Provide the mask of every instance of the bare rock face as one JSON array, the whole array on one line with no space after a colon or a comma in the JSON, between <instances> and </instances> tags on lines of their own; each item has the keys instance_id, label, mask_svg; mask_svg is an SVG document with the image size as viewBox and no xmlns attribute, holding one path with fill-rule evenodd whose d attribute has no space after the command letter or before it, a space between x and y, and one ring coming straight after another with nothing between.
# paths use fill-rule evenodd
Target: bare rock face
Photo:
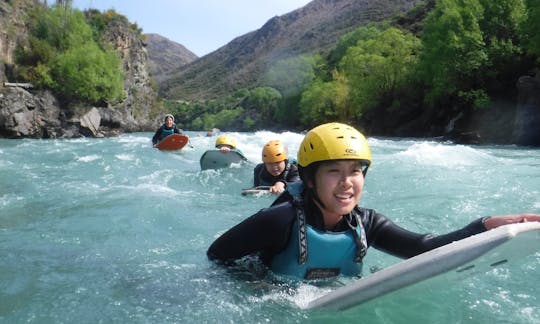
<instances>
[{"instance_id":1,"label":"bare rock face","mask_svg":"<svg viewBox=\"0 0 540 324\"><path fill-rule=\"evenodd\" d=\"M540 146L540 73L537 73L535 77L528 76L524 76L519 79L517 83L517 87L519 92L516 113L514 123L514 138L516 144L527 145Z\"/></svg>"},{"instance_id":2,"label":"bare rock face","mask_svg":"<svg viewBox=\"0 0 540 324\"><path fill-rule=\"evenodd\" d=\"M103 134L99 132L99 129L101 121L101 117L98 109L94 107L92 109L82 116L80 118L80 132L87 137L103 137Z\"/></svg>"},{"instance_id":3,"label":"bare rock face","mask_svg":"<svg viewBox=\"0 0 540 324\"><path fill-rule=\"evenodd\" d=\"M62 113L54 96L49 91L40 91L36 94L32 94L26 90L21 88L13 87L4 88L0 87L0 136L11 138L27 137L34 138L51 138L62 137L67 134L63 129L60 121Z\"/></svg>"},{"instance_id":4,"label":"bare rock face","mask_svg":"<svg viewBox=\"0 0 540 324\"><path fill-rule=\"evenodd\" d=\"M198 58L197 55L190 51L182 45L177 43L157 34L146 34L146 40L151 72L153 78L158 84L166 79L169 72L177 69L182 66L190 63L194 61Z\"/></svg>"},{"instance_id":5,"label":"bare rock face","mask_svg":"<svg viewBox=\"0 0 540 324\"><path fill-rule=\"evenodd\" d=\"M126 97L122 102L100 109L101 117L109 128L114 128L116 124L120 127L119 131L126 132L154 130L159 124L160 118L153 108L157 105L158 99L157 90L152 87L153 82L150 76L150 65L148 55L144 41L139 34L133 32L128 24L117 24L108 28L104 36L104 42L111 44L120 55L124 74L124 86Z\"/></svg>"}]
</instances>

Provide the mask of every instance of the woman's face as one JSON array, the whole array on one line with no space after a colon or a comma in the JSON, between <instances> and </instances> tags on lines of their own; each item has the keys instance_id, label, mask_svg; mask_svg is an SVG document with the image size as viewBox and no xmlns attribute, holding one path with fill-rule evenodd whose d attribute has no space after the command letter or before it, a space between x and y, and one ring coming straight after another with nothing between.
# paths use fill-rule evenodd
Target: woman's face
<instances>
[{"instance_id":1,"label":"woman's face","mask_svg":"<svg viewBox=\"0 0 540 324\"><path fill-rule=\"evenodd\" d=\"M166 127L172 127L173 123L173 119L170 117L168 117L165 119L165 123Z\"/></svg>"},{"instance_id":2,"label":"woman's face","mask_svg":"<svg viewBox=\"0 0 540 324\"><path fill-rule=\"evenodd\" d=\"M265 165L266 170L273 176L277 176L281 174L285 169L286 165L285 166L285 161L279 161L281 162L268 163L264 163Z\"/></svg>"},{"instance_id":3,"label":"woman's face","mask_svg":"<svg viewBox=\"0 0 540 324\"><path fill-rule=\"evenodd\" d=\"M315 174L315 184L307 184L315 189L317 194L324 207L320 206L324 218L325 226L332 227L340 220L342 215L345 215L351 212L358 202L362 193L364 182L361 163L355 160L335 160L322 163L318 168Z\"/></svg>"}]
</instances>

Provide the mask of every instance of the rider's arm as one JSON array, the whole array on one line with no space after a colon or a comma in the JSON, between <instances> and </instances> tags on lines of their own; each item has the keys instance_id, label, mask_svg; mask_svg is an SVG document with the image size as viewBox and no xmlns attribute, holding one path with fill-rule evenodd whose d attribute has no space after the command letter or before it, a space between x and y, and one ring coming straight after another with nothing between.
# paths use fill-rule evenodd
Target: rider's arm
<instances>
[{"instance_id":1,"label":"rider's arm","mask_svg":"<svg viewBox=\"0 0 540 324\"><path fill-rule=\"evenodd\" d=\"M486 229L483 224L483 218L477 219L461 229L442 235L428 234L422 234L409 231L399 226L384 216L372 210L363 209L362 221L365 229L368 245L398 257L404 258L408 258L433 249L470 236L486 231Z\"/></svg>"}]
</instances>

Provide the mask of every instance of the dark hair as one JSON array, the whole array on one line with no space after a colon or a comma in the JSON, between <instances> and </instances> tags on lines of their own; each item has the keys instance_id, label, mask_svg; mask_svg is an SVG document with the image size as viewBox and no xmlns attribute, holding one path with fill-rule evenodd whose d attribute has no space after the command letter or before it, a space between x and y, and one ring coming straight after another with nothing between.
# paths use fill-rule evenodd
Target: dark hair
<instances>
[{"instance_id":1,"label":"dark hair","mask_svg":"<svg viewBox=\"0 0 540 324\"><path fill-rule=\"evenodd\" d=\"M319 203L323 207L325 206L318 196L316 189L315 180L315 176L317 171L319 167L324 161L318 161L308 165L307 167L303 167L298 164L298 169L299 175L304 184L304 200L313 200Z\"/></svg>"}]
</instances>

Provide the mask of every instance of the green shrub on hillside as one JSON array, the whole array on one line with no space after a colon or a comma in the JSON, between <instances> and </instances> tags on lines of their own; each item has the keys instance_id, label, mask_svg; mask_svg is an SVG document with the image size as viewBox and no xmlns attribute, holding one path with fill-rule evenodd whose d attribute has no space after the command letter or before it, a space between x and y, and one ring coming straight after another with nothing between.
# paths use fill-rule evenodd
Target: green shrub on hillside
<instances>
[{"instance_id":1,"label":"green shrub on hillside","mask_svg":"<svg viewBox=\"0 0 540 324\"><path fill-rule=\"evenodd\" d=\"M536 0L526 0L526 18L523 22L521 28L522 33L520 35L524 45L525 50L530 54L535 55L538 59L540 56L540 1ZM540 68L538 65L537 68Z\"/></svg>"},{"instance_id":2,"label":"green shrub on hillside","mask_svg":"<svg viewBox=\"0 0 540 324\"><path fill-rule=\"evenodd\" d=\"M40 7L30 14L30 34L27 44L16 51L19 75L23 79L34 84L39 87L52 89L61 99L67 102L76 101L89 102L93 104L98 104L123 99L123 76L120 67L120 60L116 52L109 50L104 50L95 40L92 28L87 24L84 16L80 11L67 9L57 5L51 8Z\"/></svg>"}]
</instances>

